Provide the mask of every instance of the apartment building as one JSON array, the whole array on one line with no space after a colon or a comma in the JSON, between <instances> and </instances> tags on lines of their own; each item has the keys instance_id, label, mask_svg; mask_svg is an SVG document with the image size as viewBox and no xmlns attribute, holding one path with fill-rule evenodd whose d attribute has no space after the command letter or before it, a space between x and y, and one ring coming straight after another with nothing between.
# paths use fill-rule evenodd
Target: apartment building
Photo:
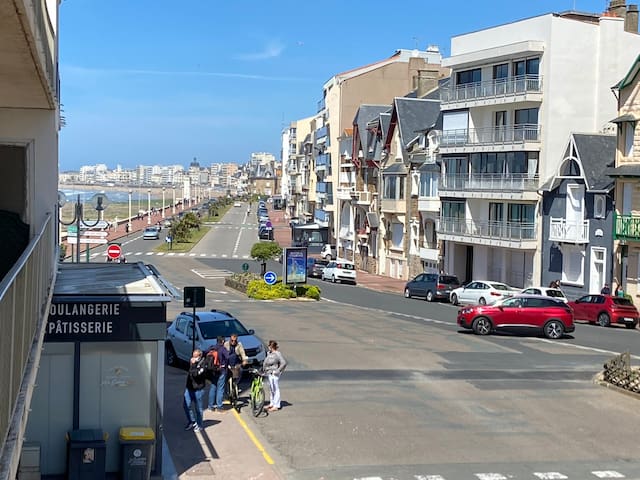
<instances>
[{"instance_id":1,"label":"apartment building","mask_svg":"<svg viewBox=\"0 0 640 480\"><path fill-rule=\"evenodd\" d=\"M442 171L438 187L441 204L441 210L437 234L442 242L443 269L465 281L481 278L491 279L522 287L540 282L542 233L539 187L558 171L571 132L601 132L616 112L616 105L611 96L610 87L619 81L640 48L640 38L637 33L637 7L625 5L623 1L612 1L609 10L602 15L569 12L548 14L453 37L451 43L451 57L442 62L452 70L450 87L442 91L443 130L439 148L442 164Z\"/></svg>"},{"instance_id":2,"label":"apartment building","mask_svg":"<svg viewBox=\"0 0 640 480\"><path fill-rule=\"evenodd\" d=\"M421 71L437 69L441 64L441 55L436 47L430 47L426 51L412 50L398 50L390 57L381 61L340 73L334 76L324 84L322 98L318 103L316 122L314 134L315 166L319 176L316 188L318 199L314 216L316 222L328 226L330 237L338 240L340 224L337 218L341 209L340 201L336 201L339 178L334 177L340 170L340 144L339 139L347 128L351 128L353 119L361 104L391 104L394 97L404 95L414 89L419 81Z\"/></svg>"},{"instance_id":3,"label":"apartment building","mask_svg":"<svg viewBox=\"0 0 640 480\"><path fill-rule=\"evenodd\" d=\"M280 195L285 199L289 216L307 219L311 219L308 194L310 178L312 152L311 129L314 116L292 122L282 133L282 147L281 154L282 172L280 184Z\"/></svg>"},{"instance_id":4,"label":"apartment building","mask_svg":"<svg viewBox=\"0 0 640 480\"><path fill-rule=\"evenodd\" d=\"M38 1L14 0L0 3L0 63L2 70L0 77L0 169L4 185L0 193L0 241L3 253L0 263L0 322L3 334L0 340L0 455L0 480L12 480L16 478L36 378L57 266L58 226L57 184L58 172L58 133L60 126L58 60L58 0Z\"/></svg>"}]
</instances>

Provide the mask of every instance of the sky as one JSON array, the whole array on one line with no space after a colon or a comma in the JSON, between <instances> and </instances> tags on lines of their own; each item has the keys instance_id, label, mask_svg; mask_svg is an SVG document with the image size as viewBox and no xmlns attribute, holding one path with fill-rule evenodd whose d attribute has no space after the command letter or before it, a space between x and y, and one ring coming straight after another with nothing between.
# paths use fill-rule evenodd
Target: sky
<instances>
[{"instance_id":1,"label":"sky","mask_svg":"<svg viewBox=\"0 0 640 480\"><path fill-rule=\"evenodd\" d=\"M450 54L450 37L533 16L575 9L586 12L603 12L608 0L459 0L454 2L402 0L397 2L378 0L326 0L319 2L279 0L108 0L62 0L59 16L59 58L62 112L66 122L60 133L60 171L76 170L82 165L106 164L108 168L180 164L187 166L195 158L203 167L215 163L247 163L252 152L269 152L280 158L281 132L290 122L315 115L324 83L338 73L387 58L398 49L423 49L436 44L445 58Z\"/></svg>"}]
</instances>

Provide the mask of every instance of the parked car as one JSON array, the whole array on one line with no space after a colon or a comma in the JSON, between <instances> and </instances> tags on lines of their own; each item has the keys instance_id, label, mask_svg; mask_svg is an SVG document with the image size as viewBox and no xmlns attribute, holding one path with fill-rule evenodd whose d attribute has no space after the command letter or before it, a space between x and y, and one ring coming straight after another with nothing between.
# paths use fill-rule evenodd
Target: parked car
<instances>
[{"instance_id":1,"label":"parked car","mask_svg":"<svg viewBox=\"0 0 640 480\"><path fill-rule=\"evenodd\" d=\"M219 335L228 339L232 333L236 333L245 350L251 365L261 366L266 354L266 349L262 342L256 337L253 329L248 329L236 318L226 311L212 309L211 311L196 312L196 347L205 352L215 345ZM168 328L165 343L166 362L170 365L177 365L180 361L188 362L192 353L192 344L193 312L181 312Z\"/></svg>"},{"instance_id":2,"label":"parked car","mask_svg":"<svg viewBox=\"0 0 640 480\"><path fill-rule=\"evenodd\" d=\"M151 227L146 227L144 231L143 232L143 238L144 240L153 239L159 239L159 231L157 227L158 226L149 226Z\"/></svg>"},{"instance_id":3,"label":"parked car","mask_svg":"<svg viewBox=\"0 0 640 480\"><path fill-rule=\"evenodd\" d=\"M568 300L564 294L561 289L557 288L536 286L534 287L529 287L522 290L521 293L525 294L540 295L552 297L562 301L566 303Z\"/></svg>"},{"instance_id":4,"label":"parked car","mask_svg":"<svg viewBox=\"0 0 640 480\"><path fill-rule=\"evenodd\" d=\"M234 207L240 207L242 206L240 202L234 202Z\"/></svg>"},{"instance_id":5,"label":"parked car","mask_svg":"<svg viewBox=\"0 0 640 480\"><path fill-rule=\"evenodd\" d=\"M321 277L322 280L329 280L334 283L339 282L348 282L356 284L356 274L355 265L351 262L343 260L339 260L335 261L330 261L323 270Z\"/></svg>"},{"instance_id":6,"label":"parked car","mask_svg":"<svg viewBox=\"0 0 640 480\"><path fill-rule=\"evenodd\" d=\"M595 294L589 294L568 303L574 312L574 319L586 321L593 324L596 323L606 328L612 324L624 324L627 328L632 329L636 328L640 320L640 313L631 300L626 298L607 295Z\"/></svg>"},{"instance_id":7,"label":"parked car","mask_svg":"<svg viewBox=\"0 0 640 480\"><path fill-rule=\"evenodd\" d=\"M499 282L480 280L482 281L472 281L465 285L452 290L450 294L450 300L453 305L466 304L473 304L488 305L493 304L500 300L513 296L516 292L508 285Z\"/></svg>"},{"instance_id":8,"label":"parked car","mask_svg":"<svg viewBox=\"0 0 640 480\"><path fill-rule=\"evenodd\" d=\"M337 252L336 245L325 244L322 249L320 255L323 259L328 260L335 260L337 257Z\"/></svg>"},{"instance_id":9,"label":"parked car","mask_svg":"<svg viewBox=\"0 0 640 480\"><path fill-rule=\"evenodd\" d=\"M415 296L419 297L423 297L430 302L434 300L445 300L449 301L451 291L460 286L460 282L455 275L450 275L431 273L423 273L418 275L413 279L406 283L404 291L405 298L411 298Z\"/></svg>"},{"instance_id":10,"label":"parked car","mask_svg":"<svg viewBox=\"0 0 640 480\"><path fill-rule=\"evenodd\" d=\"M313 258L308 258L307 267L307 276L314 278L322 278L322 275L325 268L330 262L326 260L317 259Z\"/></svg>"},{"instance_id":11,"label":"parked car","mask_svg":"<svg viewBox=\"0 0 640 480\"><path fill-rule=\"evenodd\" d=\"M265 226L259 228L258 235L259 239L264 240L272 240L274 239L274 235L273 228L271 227Z\"/></svg>"},{"instance_id":12,"label":"parked car","mask_svg":"<svg viewBox=\"0 0 640 480\"><path fill-rule=\"evenodd\" d=\"M481 305L461 307L458 312L457 322L462 328L469 329L479 335L486 335L494 331L506 331L517 332L526 331L538 333L543 333L545 337L552 339L559 339L565 334L575 331L574 317L571 307L562 301L549 297L534 295L517 294L491 305Z\"/></svg>"}]
</instances>

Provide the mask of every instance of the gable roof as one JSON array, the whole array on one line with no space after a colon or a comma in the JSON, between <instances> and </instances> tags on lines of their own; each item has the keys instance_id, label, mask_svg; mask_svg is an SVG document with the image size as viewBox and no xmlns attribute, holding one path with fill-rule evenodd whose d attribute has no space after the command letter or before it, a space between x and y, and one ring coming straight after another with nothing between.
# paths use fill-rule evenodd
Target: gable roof
<instances>
[{"instance_id":1,"label":"gable roof","mask_svg":"<svg viewBox=\"0 0 640 480\"><path fill-rule=\"evenodd\" d=\"M619 82L612 88L616 88L619 90L631 84L640 71L640 55L638 55L632 64L629 70L623 79Z\"/></svg>"},{"instance_id":2,"label":"gable roof","mask_svg":"<svg viewBox=\"0 0 640 480\"><path fill-rule=\"evenodd\" d=\"M438 119L440 112L440 100L417 99L402 97L396 97L394 100L394 114L397 114L397 121L400 137L402 144L405 148L421 134L419 132L435 125Z\"/></svg>"},{"instance_id":3,"label":"gable roof","mask_svg":"<svg viewBox=\"0 0 640 480\"><path fill-rule=\"evenodd\" d=\"M612 179L605 174L609 166L613 166L615 161L616 147L617 138L615 135L597 134L573 134L580 162L582 166L587 186L587 190L600 191L607 191L611 189L613 185Z\"/></svg>"},{"instance_id":4,"label":"gable roof","mask_svg":"<svg viewBox=\"0 0 640 480\"><path fill-rule=\"evenodd\" d=\"M390 109L390 105L373 105L363 104L358 108L352 125L356 125L361 146L367 146L367 126L369 122L378 118L379 114Z\"/></svg>"}]
</instances>

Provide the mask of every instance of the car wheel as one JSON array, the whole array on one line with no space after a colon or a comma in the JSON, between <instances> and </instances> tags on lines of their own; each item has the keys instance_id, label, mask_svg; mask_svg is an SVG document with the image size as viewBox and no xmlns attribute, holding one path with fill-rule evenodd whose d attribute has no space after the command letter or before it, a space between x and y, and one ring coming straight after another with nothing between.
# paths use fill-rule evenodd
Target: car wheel
<instances>
[{"instance_id":1,"label":"car wheel","mask_svg":"<svg viewBox=\"0 0 640 480\"><path fill-rule=\"evenodd\" d=\"M171 343L166 343L165 348L166 363L170 366L177 366L178 360L176 353Z\"/></svg>"},{"instance_id":2,"label":"car wheel","mask_svg":"<svg viewBox=\"0 0 640 480\"><path fill-rule=\"evenodd\" d=\"M426 295L426 301L431 302L433 301L433 293L429 290Z\"/></svg>"},{"instance_id":3,"label":"car wheel","mask_svg":"<svg viewBox=\"0 0 640 480\"><path fill-rule=\"evenodd\" d=\"M458 299L457 294L455 294L455 293L451 295L451 303L455 306L459 305L459 303Z\"/></svg>"},{"instance_id":4,"label":"car wheel","mask_svg":"<svg viewBox=\"0 0 640 480\"><path fill-rule=\"evenodd\" d=\"M491 322L488 318L484 317L480 317L475 319L472 325L472 328L475 334L480 335L487 335L491 332L492 328Z\"/></svg>"},{"instance_id":5,"label":"car wheel","mask_svg":"<svg viewBox=\"0 0 640 480\"><path fill-rule=\"evenodd\" d=\"M598 315L597 319L599 325L603 327L609 327L610 325L610 318L608 314L604 312L602 312Z\"/></svg>"},{"instance_id":6,"label":"car wheel","mask_svg":"<svg viewBox=\"0 0 640 480\"><path fill-rule=\"evenodd\" d=\"M560 321L556 320L550 320L544 327L544 337L551 339L558 339L562 337L564 333L564 329L563 325Z\"/></svg>"},{"instance_id":7,"label":"car wheel","mask_svg":"<svg viewBox=\"0 0 640 480\"><path fill-rule=\"evenodd\" d=\"M407 298L411 298L411 294L409 288L405 288L404 293L404 297Z\"/></svg>"},{"instance_id":8,"label":"car wheel","mask_svg":"<svg viewBox=\"0 0 640 480\"><path fill-rule=\"evenodd\" d=\"M336 283L336 280L335 275L332 275L331 281L333 282L331 283Z\"/></svg>"},{"instance_id":9,"label":"car wheel","mask_svg":"<svg viewBox=\"0 0 640 480\"><path fill-rule=\"evenodd\" d=\"M479 300L479 304L482 305L486 305L486 301L484 297L480 297Z\"/></svg>"}]
</instances>

